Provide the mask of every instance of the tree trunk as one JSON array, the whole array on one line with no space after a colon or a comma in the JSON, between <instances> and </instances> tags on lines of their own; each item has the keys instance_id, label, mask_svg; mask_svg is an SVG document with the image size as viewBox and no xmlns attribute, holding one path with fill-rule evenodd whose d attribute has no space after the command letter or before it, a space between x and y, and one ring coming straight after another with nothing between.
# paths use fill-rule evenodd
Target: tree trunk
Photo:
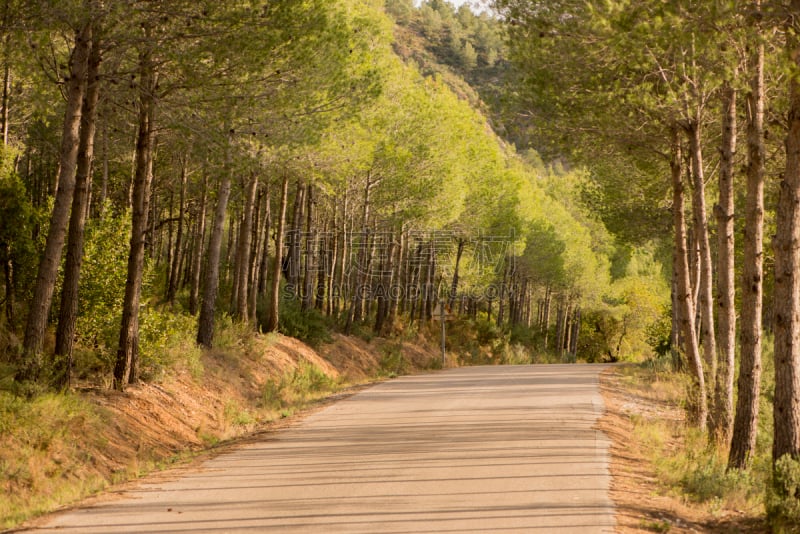
<instances>
[{"instance_id":1,"label":"tree trunk","mask_svg":"<svg viewBox=\"0 0 800 534\"><path fill-rule=\"evenodd\" d=\"M213 344L215 313L216 303L219 284L219 275L222 243L224 234L224 226L228 202L231 190L232 174L230 158L230 147L226 147L228 152L225 156L225 166L219 188L212 227L207 252L200 312L198 320L198 331L196 340L199 345L206 348L212 348Z\"/></svg>"},{"instance_id":2,"label":"tree trunk","mask_svg":"<svg viewBox=\"0 0 800 534\"><path fill-rule=\"evenodd\" d=\"M389 315L391 302L393 266L393 262L396 244L393 235L387 234L388 242L384 248L384 253L381 260L381 267L379 271L380 281L378 282L379 286L376 292L378 303L374 328L374 332L378 334L383 332L386 320Z\"/></svg>"},{"instance_id":3,"label":"tree trunk","mask_svg":"<svg viewBox=\"0 0 800 534\"><path fill-rule=\"evenodd\" d=\"M107 119L103 116L102 125L102 175L99 201L96 203L98 206L95 211L101 219L105 213L105 207L108 195L109 172L108 141L108 132Z\"/></svg>"},{"instance_id":4,"label":"tree trunk","mask_svg":"<svg viewBox=\"0 0 800 534\"><path fill-rule=\"evenodd\" d=\"M762 303L763 287L763 240L765 148L763 134L764 104L764 43L758 43L750 62L752 76L746 104L748 159L747 168L747 192L745 204L744 245L743 255L740 338L740 369L737 387L738 395L728 464L728 468L745 469L749 467L756 444L760 390L761 370ZM755 4L760 9L760 0Z\"/></svg>"},{"instance_id":5,"label":"tree trunk","mask_svg":"<svg viewBox=\"0 0 800 534\"><path fill-rule=\"evenodd\" d=\"M322 235L317 238L317 255L318 261L316 286L314 294L314 308L323 313L325 309L325 298L327 283L330 271L330 264L331 264L329 251L331 246L329 239L330 235L328 228L329 221L326 220Z\"/></svg>"},{"instance_id":6,"label":"tree trunk","mask_svg":"<svg viewBox=\"0 0 800 534\"><path fill-rule=\"evenodd\" d=\"M273 263L271 286L266 323L264 329L267 332L277 331L279 324L280 300L280 283L282 267L282 259L284 243L284 231L288 198L288 185L289 179L287 174L282 180L281 195L275 240L275 247L276 251Z\"/></svg>"},{"instance_id":7,"label":"tree trunk","mask_svg":"<svg viewBox=\"0 0 800 534\"><path fill-rule=\"evenodd\" d=\"M705 198L705 182L702 155L701 130L699 120L693 122L688 130L691 155L691 161L693 184L692 204L693 222L696 233L700 255L699 259L700 267L698 310L701 323L701 336L704 359L709 377L715 377L717 365L717 352L715 335L713 310L714 306L712 273L713 269L711 254Z\"/></svg>"},{"instance_id":8,"label":"tree trunk","mask_svg":"<svg viewBox=\"0 0 800 534\"><path fill-rule=\"evenodd\" d=\"M58 185L44 252L39 267L27 321L23 345L27 359L19 378L37 379L41 366L41 353L59 265L61 258L74 190L82 106L87 84L88 60L92 38L92 26L87 22L77 33L70 59L70 78L67 84L67 102L63 127L57 179Z\"/></svg>"},{"instance_id":9,"label":"tree trunk","mask_svg":"<svg viewBox=\"0 0 800 534\"><path fill-rule=\"evenodd\" d=\"M171 304L174 300L178 289L180 273L180 268L183 258L182 250L183 242L183 232L185 213L185 203L187 180L188 166L187 158L184 156L181 160L181 169L178 217L174 248L168 281L167 300Z\"/></svg>"},{"instance_id":10,"label":"tree trunk","mask_svg":"<svg viewBox=\"0 0 800 534\"><path fill-rule=\"evenodd\" d=\"M788 130L786 140L786 168L780 187L776 218L776 231L773 245L775 266L774 283L774 343L775 377L773 462L787 455L796 460L800 458L800 134L800 82L796 69L800 68L800 41L797 37L797 29L794 23L787 34L787 49L792 62L793 71L789 76L789 99ZM800 0L793 0L791 4L795 13L800 12Z\"/></svg>"},{"instance_id":11,"label":"tree trunk","mask_svg":"<svg viewBox=\"0 0 800 534\"><path fill-rule=\"evenodd\" d=\"M200 287L203 254L205 246L205 232L206 222L208 178L205 169L203 172L203 182L198 219L197 233L195 246L193 251L191 275L191 282L189 302L189 313L194 316L198 311L198 306Z\"/></svg>"},{"instance_id":12,"label":"tree trunk","mask_svg":"<svg viewBox=\"0 0 800 534\"><path fill-rule=\"evenodd\" d=\"M684 185L682 180L681 155L680 137L675 129L672 133L672 144L671 173L673 193L673 217L675 248L677 259L676 264L678 268L677 279L678 302L681 308L681 328L685 340L687 357L693 373L693 382L690 412L693 422L703 431L706 427L708 413L704 372L695 329L695 314L689 268L684 210Z\"/></svg>"},{"instance_id":13,"label":"tree trunk","mask_svg":"<svg viewBox=\"0 0 800 534\"><path fill-rule=\"evenodd\" d=\"M309 184L306 191L306 205L305 246L305 260L303 270L303 283L301 307L302 311L307 311L312 307L313 299L313 292L314 254L314 237L316 233L313 230L313 209L314 205L313 192L313 186Z\"/></svg>"},{"instance_id":14,"label":"tree trunk","mask_svg":"<svg viewBox=\"0 0 800 534\"><path fill-rule=\"evenodd\" d=\"M55 373L57 386L63 388L69 387L73 360L73 351L78 310L78 289L83 256L85 223L88 216L88 198L94 151L94 140L96 128L97 106L100 91L99 70L101 55L98 41L95 37L92 43L91 50L88 60L87 85L81 117L79 146L75 184L71 212L58 324L56 334L55 355L56 353Z\"/></svg>"},{"instance_id":15,"label":"tree trunk","mask_svg":"<svg viewBox=\"0 0 800 534\"><path fill-rule=\"evenodd\" d=\"M448 302L448 306L452 309L456 298L459 280L459 268L465 245L465 240L459 237L457 247L457 252L450 291Z\"/></svg>"},{"instance_id":16,"label":"tree trunk","mask_svg":"<svg viewBox=\"0 0 800 534\"><path fill-rule=\"evenodd\" d=\"M239 230L238 249L237 257L238 261L236 268L238 281L235 316L242 321L247 321L249 317L248 309L249 299L250 258L251 248L253 218L258 182L257 175L253 172L246 186L244 212L241 226Z\"/></svg>"},{"instance_id":17,"label":"tree trunk","mask_svg":"<svg viewBox=\"0 0 800 534\"><path fill-rule=\"evenodd\" d=\"M300 294L300 260L301 254L300 250L302 239L302 223L303 207L305 195L305 187L302 181L298 179L295 198L292 210L292 216L291 225L287 239L287 283L294 295L297 296Z\"/></svg>"},{"instance_id":18,"label":"tree trunk","mask_svg":"<svg viewBox=\"0 0 800 534\"><path fill-rule=\"evenodd\" d=\"M251 242L249 269L248 305L249 321L255 325L257 324L257 298L259 293L258 288L259 280L261 272L260 268L261 260L260 255L263 249L263 243L267 238L268 230L262 230L262 225L261 221L262 211L261 207L264 194L260 187L254 207L254 218L251 233L252 237Z\"/></svg>"},{"instance_id":19,"label":"tree trunk","mask_svg":"<svg viewBox=\"0 0 800 534\"><path fill-rule=\"evenodd\" d=\"M114 374L114 388L122 391L127 384L138 382L138 355L139 327L138 321L145 253L145 241L148 224L149 201L153 172L154 128L156 79L155 68L150 49L140 53L139 64L139 74L140 78L138 130L136 150L136 170L134 175L132 225L125 292L120 331Z\"/></svg>"},{"instance_id":20,"label":"tree trunk","mask_svg":"<svg viewBox=\"0 0 800 534\"><path fill-rule=\"evenodd\" d=\"M733 420L733 388L735 365L736 328L734 250L734 159L737 137L736 110L736 91L730 82L723 89L723 124L721 155L719 175L719 202L715 208L717 223L718 250L717 255L717 297L719 340L719 358L715 382L714 413L711 418L710 437L719 443L727 445L731 435Z\"/></svg>"},{"instance_id":21,"label":"tree trunk","mask_svg":"<svg viewBox=\"0 0 800 534\"><path fill-rule=\"evenodd\" d=\"M261 254L260 273L258 287L258 293L262 296L266 295L267 291L267 283L269 272L269 246L271 222L271 192L268 181L265 188L265 209L263 217L263 229L264 237L262 245L263 250Z\"/></svg>"}]
</instances>

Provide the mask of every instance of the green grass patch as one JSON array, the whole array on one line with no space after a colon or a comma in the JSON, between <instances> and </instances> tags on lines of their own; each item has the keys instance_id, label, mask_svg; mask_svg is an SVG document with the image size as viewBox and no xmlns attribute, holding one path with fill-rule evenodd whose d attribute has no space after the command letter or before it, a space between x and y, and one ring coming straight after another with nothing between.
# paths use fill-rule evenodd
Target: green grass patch
<instances>
[{"instance_id":1,"label":"green grass patch","mask_svg":"<svg viewBox=\"0 0 800 534\"><path fill-rule=\"evenodd\" d=\"M281 378L268 381L263 389L261 407L280 413L281 417L287 416L292 412L339 389L341 384L324 373L319 367L307 362L302 362L293 370L284 374Z\"/></svg>"}]
</instances>

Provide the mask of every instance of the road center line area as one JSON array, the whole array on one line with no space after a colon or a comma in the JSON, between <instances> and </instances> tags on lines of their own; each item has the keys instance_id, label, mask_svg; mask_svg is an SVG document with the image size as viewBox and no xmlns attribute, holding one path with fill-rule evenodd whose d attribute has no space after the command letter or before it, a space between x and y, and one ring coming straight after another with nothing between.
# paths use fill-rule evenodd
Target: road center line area
<instances>
[{"instance_id":1,"label":"road center line area","mask_svg":"<svg viewBox=\"0 0 800 534\"><path fill-rule=\"evenodd\" d=\"M214 458L174 480L145 481L120 498L56 515L31 532L97 533L142 532L334 532L421 533L444 532L614 532L614 508L609 496L609 439L593 427L604 410L597 379L603 365L530 365L461 368L386 381L315 413L292 428L265 435L264 440L246 445Z\"/></svg>"}]
</instances>

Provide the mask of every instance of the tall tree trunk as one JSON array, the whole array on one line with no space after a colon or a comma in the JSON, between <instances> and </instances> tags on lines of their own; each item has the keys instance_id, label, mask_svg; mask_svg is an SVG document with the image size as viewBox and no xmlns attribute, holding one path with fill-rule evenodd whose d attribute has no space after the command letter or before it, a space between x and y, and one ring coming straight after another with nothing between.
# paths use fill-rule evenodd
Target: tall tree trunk
<instances>
[{"instance_id":1,"label":"tall tree trunk","mask_svg":"<svg viewBox=\"0 0 800 534\"><path fill-rule=\"evenodd\" d=\"M93 162L97 109L100 88L99 71L101 60L100 46L95 33L88 60L87 78L88 82L82 109L75 186L72 203L58 323L56 333L55 355L56 354L55 372L57 387L69 387L73 360L73 350L78 310L78 289L83 256L85 223L88 216L88 203L90 180Z\"/></svg>"},{"instance_id":2,"label":"tall tree trunk","mask_svg":"<svg viewBox=\"0 0 800 534\"><path fill-rule=\"evenodd\" d=\"M153 174L154 130L154 121L156 105L156 74L151 50L146 50L139 54L139 78L140 76L138 131L136 150L136 169L133 187L133 201L132 224L126 283L119 339L114 372L114 387L122 391L127 384L138 382L139 362L138 355L139 325L138 318L144 266L146 232L148 227L149 198Z\"/></svg>"},{"instance_id":3,"label":"tall tree trunk","mask_svg":"<svg viewBox=\"0 0 800 534\"><path fill-rule=\"evenodd\" d=\"M259 294L258 287L261 272L260 268L261 262L261 253L263 249L263 243L267 238L268 230L263 230L261 221L262 211L261 207L264 194L263 190L259 188L256 201L254 208L254 217L251 234L252 233L249 272L248 305L249 321L256 326L257 322L257 299Z\"/></svg>"},{"instance_id":4,"label":"tall tree trunk","mask_svg":"<svg viewBox=\"0 0 800 534\"><path fill-rule=\"evenodd\" d=\"M181 170L179 200L179 208L177 226L174 249L168 280L167 301L171 303L174 301L179 286L180 266L183 259L182 249L183 241L183 231L185 215L185 203L188 170L187 168L188 164L186 155L181 160Z\"/></svg>"},{"instance_id":5,"label":"tall tree trunk","mask_svg":"<svg viewBox=\"0 0 800 534\"><path fill-rule=\"evenodd\" d=\"M548 340L550 321L551 310L552 292L551 287L548 285L546 290L543 313L543 319L542 328L544 335L543 345L546 352L548 348Z\"/></svg>"},{"instance_id":6,"label":"tall tree trunk","mask_svg":"<svg viewBox=\"0 0 800 534\"><path fill-rule=\"evenodd\" d=\"M268 180L265 187L265 206L263 218L263 229L264 237L262 245L261 262L259 267L260 271L258 287L258 292L261 297L267 295L267 281L269 277L269 247L271 223L271 191Z\"/></svg>"},{"instance_id":7,"label":"tall tree trunk","mask_svg":"<svg viewBox=\"0 0 800 534\"><path fill-rule=\"evenodd\" d=\"M374 331L378 334L383 332L386 320L390 312L391 297L392 289L393 261L395 254L395 249L396 245L394 237L391 233L387 233L386 237L388 241L383 248L383 252L379 272L380 279L376 293L378 301Z\"/></svg>"},{"instance_id":8,"label":"tall tree trunk","mask_svg":"<svg viewBox=\"0 0 800 534\"><path fill-rule=\"evenodd\" d=\"M736 328L734 250L734 158L737 139L736 108L736 90L731 83L727 83L723 90L723 123L721 157L719 175L719 202L715 208L717 223L718 250L717 255L717 297L719 340L719 358L715 383L714 413L711 419L711 438L722 444L727 445L731 435L733 420L733 388L735 365Z\"/></svg>"},{"instance_id":9,"label":"tall tree trunk","mask_svg":"<svg viewBox=\"0 0 800 534\"><path fill-rule=\"evenodd\" d=\"M301 253L300 249L302 241L302 222L303 208L306 188L302 181L298 179L295 198L292 210L292 216L291 225L287 239L288 252L287 255L287 282L295 296L299 295L301 290L300 285L301 274L300 269Z\"/></svg>"},{"instance_id":10,"label":"tall tree trunk","mask_svg":"<svg viewBox=\"0 0 800 534\"><path fill-rule=\"evenodd\" d=\"M250 261L253 218L258 182L257 175L253 172L246 186L244 212L239 234L238 245L239 249L237 254L238 262L237 268L239 281L236 302L236 317L242 321L247 321L249 317L248 309Z\"/></svg>"},{"instance_id":11,"label":"tall tree trunk","mask_svg":"<svg viewBox=\"0 0 800 534\"><path fill-rule=\"evenodd\" d=\"M459 238L457 244L457 251L453 274L448 301L448 306L452 309L457 295L459 279L459 268L465 245L465 241L463 238Z\"/></svg>"},{"instance_id":12,"label":"tall tree trunk","mask_svg":"<svg viewBox=\"0 0 800 534\"><path fill-rule=\"evenodd\" d=\"M313 299L313 295L314 249L315 251L314 241L316 233L313 229L313 209L314 205L313 192L313 186L309 184L306 191L306 205L305 246L305 260L303 270L303 285L301 307L302 311L307 311L312 307Z\"/></svg>"},{"instance_id":13,"label":"tall tree trunk","mask_svg":"<svg viewBox=\"0 0 800 534\"><path fill-rule=\"evenodd\" d=\"M264 329L267 332L272 332L277 330L279 325L280 301L280 285L282 261L284 242L286 211L288 200L288 186L289 180L288 175L284 175L281 187L281 194L277 225L275 236L275 257L273 263L271 287L268 306L266 323Z\"/></svg>"},{"instance_id":14,"label":"tall tree trunk","mask_svg":"<svg viewBox=\"0 0 800 534\"><path fill-rule=\"evenodd\" d=\"M676 264L678 268L677 279L678 302L681 308L681 328L685 340L687 357L693 373L693 382L690 414L694 424L702 430L706 429L708 413L705 380L702 360L699 349L695 327L695 314L689 267L684 209L684 186L682 178L682 164L680 139L676 130L672 130L672 145L671 172L673 195L673 217L675 248L677 259Z\"/></svg>"},{"instance_id":15,"label":"tall tree trunk","mask_svg":"<svg viewBox=\"0 0 800 534\"><path fill-rule=\"evenodd\" d=\"M0 119L2 122L2 138L3 146L8 146L9 116L9 109L11 78L9 59L6 53L4 65L2 104L2 115ZM6 37L6 50L8 46L8 37Z\"/></svg>"},{"instance_id":16,"label":"tall tree trunk","mask_svg":"<svg viewBox=\"0 0 800 534\"><path fill-rule=\"evenodd\" d=\"M745 205L744 248L743 254L740 341L740 367L737 388L738 394L728 464L728 468L745 469L749 467L756 444L760 390L763 280L763 241L765 148L763 134L764 104L764 43L758 43L750 60L751 82L746 104L748 161L747 166L747 193ZM760 10L760 0L756 0L756 7Z\"/></svg>"},{"instance_id":17,"label":"tall tree trunk","mask_svg":"<svg viewBox=\"0 0 800 534\"><path fill-rule=\"evenodd\" d=\"M224 226L228 202L231 190L232 174L230 155L231 146L227 146L225 158L225 165L219 186L213 224L209 240L204 277L203 289L198 324L197 343L206 348L212 348L213 343L216 302L219 285L220 264L222 243L224 234Z\"/></svg>"},{"instance_id":18,"label":"tall tree trunk","mask_svg":"<svg viewBox=\"0 0 800 534\"><path fill-rule=\"evenodd\" d=\"M330 234L328 231L328 222L326 219L325 225L322 231L322 235L317 237L317 275L316 288L314 291L314 307L322 313L325 309L325 289L328 285L328 277L330 272L330 250L331 244L329 240Z\"/></svg>"},{"instance_id":19,"label":"tall tree trunk","mask_svg":"<svg viewBox=\"0 0 800 534\"><path fill-rule=\"evenodd\" d=\"M203 254L205 247L205 232L206 222L208 177L204 168L203 175L203 181L197 227L196 243L193 251L191 275L191 282L189 302L189 311L191 315L196 315L198 311L198 306Z\"/></svg>"},{"instance_id":20,"label":"tall tree trunk","mask_svg":"<svg viewBox=\"0 0 800 534\"><path fill-rule=\"evenodd\" d=\"M800 42L797 22L794 18L787 34L787 48L793 69L789 77L789 99L788 130L786 140L786 168L780 187L776 218L776 230L773 247L775 264L774 285L774 348L775 372L773 462L788 454L795 460L800 459L800 132L800 80L796 72L800 65ZM794 13L800 12L800 0L793 0L791 4Z\"/></svg>"},{"instance_id":21,"label":"tall tree trunk","mask_svg":"<svg viewBox=\"0 0 800 534\"><path fill-rule=\"evenodd\" d=\"M103 115L102 126L102 175L99 201L97 202L98 206L96 211L99 217L103 217L105 213L105 206L108 195L109 169L108 142L108 132L107 119Z\"/></svg>"},{"instance_id":22,"label":"tall tree trunk","mask_svg":"<svg viewBox=\"0 0 800 534\"><path fill-rule=\"evenodd\" d=\"M41 353L55 286L57 273L62 254L74 190L82 106L87 84L88 59L92 40L92 26L88 22L77 32L70 60L70 78L67 83L67 99L59 159L58 185L44 252L39 267L34 291L29 310L23 345L26 356L26 361L19 378L37 379L41 366Z\"/></svg>"},{"instance_id":23,"label":"tall tree trunk","mask_svg":"<svg viewBox=\"0 0 800 534\"><path fill-rule=\"evenodd\" d=\"M7 323L10 329L14 329L15 317L15 288L14 263L12 259L11 248L8 244L3 244L3 254L4 258L3 263L4 271L5 293L5 312Z\"/></svg>"},{"instance_id":24,"label":"tall tree trunk","mask_svg":"<svg viewBox=\"0 0 800 534\"><path fill-rule=\"evenodd\" d=\"M699 299L697 303L701 324L701 336L704 358L708 375L712 379L716 376L717 360L717 350L714 326L713 272L706 205L705 200L705 184L702 154L701 129L699 119L692 122L688 130L690 149L693 185L692 203L693 223L698 242L700 257Z\"/></svg>"}]
</instances>

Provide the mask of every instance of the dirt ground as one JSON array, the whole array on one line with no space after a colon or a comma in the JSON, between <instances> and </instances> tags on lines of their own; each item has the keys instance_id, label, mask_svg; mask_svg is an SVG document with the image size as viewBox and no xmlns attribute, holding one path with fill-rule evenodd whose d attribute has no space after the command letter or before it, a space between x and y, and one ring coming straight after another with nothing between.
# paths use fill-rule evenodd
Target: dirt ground
<instances>
[{"instance_id":1,"label":"dirt ground","mask_svg":"<svg viewBox=\"0 0 800 534\"><path fill-rule=\"evenodd\" d=\"M655 395L649 396L646 390L635 394L625 387L617 371L613 368L604 372L601 377L601 390L606 406L606 412L597 427L606 433L612 441L612 462L611 467L612 481L611 496L617 507L617 532L621 534L645 532L694 533L765 533L769 532L763 520L755 520L745 517L729 516L723 519L715 518L700 505L694 505L668 493L656 478L646 450L635 438L632 415L650 418L682 419L683 415L679 410L658 400Z\"/></svg>"}]
</instances>

